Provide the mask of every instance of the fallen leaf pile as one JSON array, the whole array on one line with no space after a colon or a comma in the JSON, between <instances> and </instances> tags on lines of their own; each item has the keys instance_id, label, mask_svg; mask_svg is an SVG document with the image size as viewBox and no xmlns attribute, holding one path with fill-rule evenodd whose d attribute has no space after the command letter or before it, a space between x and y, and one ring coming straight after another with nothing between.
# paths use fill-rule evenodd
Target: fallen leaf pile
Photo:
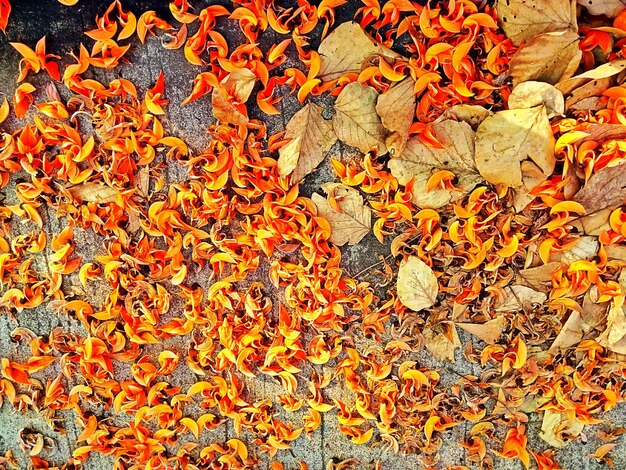
<instances>
[{"instance_id":1,"label":"fallen leaf pile","mask_svg":"<svg viewBox=\"0 0 626 470\"><path fill-rule=\"evenodd\" d=\"M623 429L602 427L605 414L626 400L626 9L621 1L526 0L417 2L364 0L360 2L301 0L288 9L277 2L242 1L195 10L187 0L172 0L167 18L154 11L132 12L116 0L97 17L83 44L66 59L55 55L44 37L34 44L10 43L21 57L14 98L0 103L0 187L0 309L18 322L26 315L64 315L81 324L73 330L56 327L42 336L19 325L10 336L29 353L1 358L0 400L18 411L36 410L58 432L72 419L80 431L67 462L54 462L55 441L27 427L18 436L25 463L7 451L0 464L17 468L78 468L96 452L114 459L114 469L310 468L288 454L294 442L322 432L324 420L338 423L348 456L353 445L377 446L381 452L418 454L424 468L441 468L445 433L460 437L465 459L448 468L493 468L495 458L518 459L526 468L559 469L559 449L596 432L603 444L587 457L612 465L611 453ZM129 53L157 41L172 54L181 54L197 72L184 101L171 102L163 72L144 90L123 77L100 83L94 71L127 66ZM212 110L208 147L197 152L168 126L168 110L198 100ZM270 116L281 114L287 96L300 106L277 132L268 125ZM372 262L360 273L351 273L351 245L358 245ZM0 30L11 31L10 1L0 0ZM368 468L369 462L328 460L326 468ZM96 255L82 253L85 238L102 240ZM224 38L226 28L236 27L240 44ZM223 439L211 431L230 428L236 436ZM186 175L174 183L167 174L173 167ZM353 21L338 22L344 11L354 11ZM277 391L259 395L259 382ZM335 174L311 188L313 178ZM377 263L372 246L386 252Z\"/></svg>"}]
</instances>

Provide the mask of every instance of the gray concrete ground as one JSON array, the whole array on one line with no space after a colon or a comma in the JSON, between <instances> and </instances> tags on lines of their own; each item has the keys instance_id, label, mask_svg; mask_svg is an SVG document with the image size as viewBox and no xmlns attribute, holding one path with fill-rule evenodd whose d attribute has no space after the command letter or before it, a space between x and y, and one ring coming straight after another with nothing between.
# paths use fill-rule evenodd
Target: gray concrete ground
<instances>
[{"instance_id":1,"label":"gray concrete ground","mask_svg":"<svg viewBox=\"0 0 626 470\"><path fill-rule=\"evenodd\" d=\"M190 93L193 77L201 70L188 64L180 51L166 51L153 37L144 47L134 47L130 56L132 62L111 72L95 72L94 78L106 81L118 75L132 80L142 92L154 83L160 70L165 72L167 97L170 101L166 122L173 134L181 137L196 150L201 150L208 141L207 128L213 120L208 96L182 108L178 104ZM6 37L0 35L0 92L12 96L17 75L18 54L9 46L8 41L17 41L32 45L43 35L47 35L50 52L63 55L77 49L78 42L85 39L81 32L92 27L94 17L107 6L102 2L83 0L74 8L63 7L55 0L13 0L14 11ZM355 458L360 462L355 468L372 468L378 459L383 469L398 469L421 468L417 456L393 454L378 447L352 445L338 429L339 423L330 412L324 419L322 427L309 438L303 437L294 442L292 451L279 453L278 458L291 468L297 460L305 460L312 470L323 470L330 461ZM53 463L62 464L76 446L76 437L81 433L70 415L64 420L65 434L53 432L40 414L32 412L18 413L7 402L0 410L0 454L12 448L21 459L24 455L17 442L18 431L27 426L55 439L59 450L49 458ZM0 315L0 357L20 358L25 352L24 346L11 342L10 333L20 325L28 328L43 336L58 326L81 333L83 329L79 322L63 314L56 314L44 306L34 310L25 311L12 318L5 314ZM585 456L601 445L593 428L587 428L587 444L579 440L557 454L562 467L571 470L594 470L606 467ZM358 245L343 249L345 268L354 274L371 265L379 254L387 254L390 247L382 245L371 235ZM448 465L470 465L464 452L457 444L469 430L469 424L465 424L446 434L437 468L444 468ZM456 364L442 364L425 352L414 355L414 359L440 370L444 381L453 382L461 374L478 372L476 365L466 362L459 352ZM91 232L76 230L78 250L86 261L101 253L102 241ZM307 178L301 191L309 196L322 183L335 177L326 161L317 172ZM298 108L294 97L286 97L283 103L283 115L265 118L272 131L281 129ZM165 2L149 1L122 2L136 13L149 9L155 9L167 16ZM280 390L275 383L265 380L262 385L250 384L256 398L274 398ZM534 414L528 428L533 451L548 447L537 437L542 417ZM626 469L626 451L624 439L620 437L612 454L616 469ZM231 425L227 424L209 435L205 434L203 440L221 442L235 435ZM85 468L95 470L111 468L112 462L106 457L95 455L87 461ZM608 424L614 427L626 422L626 408L621 406L606 416ZM185 179L185 169L173 163L168 168L167 178L169 182ZM102 302L102 286L94 285L84 294L94 303ZM495 459L495 469L522 469L519 462ZM337 386L328 391L329 398L346 396L349 392ZM172 377L177 384L188 386L194 380L193 376ZM226 31L228 39L235 42L241 33L233 29ZM348 148L337 146L332 150L337 154L352 152ZM53 229L59 222L51 218L46 221L48 229ZM12 196L10 186L2 195L10 202ZM354 1L346 12L347 18L358 5ZM467 335L462 335L463 343L473 340ZM199 9L208 2L193 2ZM296 419L283 412L280 417L287 419ZM276 37L265 37L262 41L273 42Z\"/></svg>"}]
</instances>

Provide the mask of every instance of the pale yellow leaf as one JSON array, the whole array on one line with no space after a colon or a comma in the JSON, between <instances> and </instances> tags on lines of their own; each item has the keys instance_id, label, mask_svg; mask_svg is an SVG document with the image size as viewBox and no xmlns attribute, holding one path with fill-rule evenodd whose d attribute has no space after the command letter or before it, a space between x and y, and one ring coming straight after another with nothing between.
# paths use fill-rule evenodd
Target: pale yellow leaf
<instances>
[{"instance_id":1,"label":"pale yellow leaf","mask_svg":"<svg viewBox=\"0 0 626 470\"><path fill-rule=\"evenodd\" d=\"M334 197L338 202L341 212L337 212L329 203L327 199L316 193L312 194L312 200L316 205L320 216L325 218L329 223L331 227L331 232L330 241L335 244L341 246L347 243L353 245L362 240L364 236L368 234L371 228L371 209L364 204L363 198L358 190L338 183L327 183L321 187L330 195Z\"/></svg>"},{"instance_id":2,"label":"pale yellow leaf","mask_svg":"<svg viewBox=\"0 0 626 470\"><path fill-rule=\"evenodd\" d=\"M365 153L376 148L378 154L383 154L387 151L385 143L386 137L386 131L376 111L376 105L378 94L374 88L357 82L352 82L345 87L339 95L335 104L336 113L333 119L333 124L336 135L344 143L356 148Z\"/></svg>"},{"instance_id":3,"label":"pale yellow leaf","mask_svg":"<svg viewBox=\"0 0 626 470\"><path fill-rule=\"evenodd\" d=\"M563 94L554 86L544 82L530 81L518 84L512 91L508 101L508 105L509 109L517 109L532 108L539 105L545 105L548 118L564 114L564 106L565 106Z\"/></svg>"},{"instance_id":4,"label":"pale yellow leaf","mask_svg":"<svg viewBox=\"0 0 626 470\"><path fill-rule=\"evenodd\" d=\"M570 247L567 250L554 253L550 256L550 261L559 261L565 264L570 264L580 260L591 260L598 254L599 244L597 237L593 236L582 236Z\"/></svg>"},{"instance_id":5,"label":"pale yellow leaf","mask_svg":"<svg viewBox=\"0 0 626 470\"><path fill-rule=\"evenodd\" d=\"M547 295L532 288L522 285L513 285L504 289L505 296L502 303L496 306L495 310L499 312L509 312L522 311L526 309L531 309L535 305L542 305L547 299Z\"/></svg>"},{"instance_id":6,"label":"pale yellow leaf","mask_svg":"<svg viewBox=\"0 0 626 470\"><path fill-rule=\"evenodd\" d=\"M488 344L494 344L501 336L507 321L504 316L499 316L482 324L470 323L457 323L456 326L468 332L474 336Z\"/></svg>"},{"instance_id":7,"label":"pale yellow leaf","mask_svg":"<svg viewBox=\"0 0 626 470\"><path fill-rule=\"evenodd\" d=\"M626 203L626 164L622 163L617 165L603 168L593 175L575 196L573 200L583 205L588 215L603 210L612 210Z\"/></svg>"},{"instance_id":8,"label":"pale yellow leaf","mask_svg":"<svg viewBox=\"0 0 626 470\"><path fill-rule=\"evenodd\" d=\"M419 311L430 307L435 304L438 291L438 284L437 279L431 268L419 258L415 256L409 256L408 259L402 262L399 269L397 281L397 288L398 296L402 304L415 311Z\"/></svg>"},{"instance_id":9,"label":"pale yellow leaf","mask_svg":"<svg viewBox=\"0 0 626 470\"><path fill-rule=\"evenodd\" d=\"M526 160L521 163L522 181L522 185L514 188L514 196L513 205L517 212L521 211L531 202L535 199L535 196L531 195L530 192L535 186L546 180L546 176L540 168L535 163L530 160Z\"/></svg>"},{"instance_id":10,"label":"pale yellow leaf","mask_svg":"<svg viewBox=\"0 0 626 470\"><path fill-rule=\"evenodd\" d=\"M432 128L439 141L443 145L442 149L427 146L417 139L409 140L403 153L398 157L393 157L388 164L391 171L401 184L406 184L414 178L413 202L422 207L439 208L470 191L479 183L483 181L474 163L474 132L467 123L448 120L433 124ZM455 187L459 190L435 189L427 192L427 182L431 175L440 170L449 170L458 178Z\"/></svg>"},{"instance_id":11,"label":"pale yellow leaf","mask_svg":"<svg viewBox=\"0 0 626 470\"><path fill-rule=\"evenodd\" d=\"M551 284L552 278L552 273L561 266L561 263L556 262L552 262L537 267L520 270L517 274L516 281L517 282L532 288L538 291L546 293L552 290Z\"/></svg>"},{"instance_id":12,"label":"pale yellow leaf","mask_svg":"<svg viewBox=\"0 0 626 470\"><path fill-rule=\"evenodd\" d=\"M541 81L555 84L572 76L578 67L583 54L579 47L579 41L578 34L571 30L541 34L523 43L511 59L509 66L514 85L530 80Z\"/></svg>"},{"instance_id":13,"label":"pale yellow leaf","mask_svg":"<svg viewBox=\"0 0 626 470\"><path fill-rule=\"evenodd\" d=\"M226 77L222 82L223 85L228 94L234 98L240 103L246 103L254 87L257 78L252 71L246 68L237 68Z\"/></svg>"},{"instance_id":14,"label":"pale yellow leaf","mask_svg":"<svg viewBox=\"0 0 626 470\"><path fill-rule=\"evenodd\" d=\"M529 109L518 109L501 111L484 120L477 130L475 158L477 168L484 179L493 184L501 184L508 187L516 187L522 185L522 173L520 163L529 158L540 167L544 174L548 176L552 173L556 161L554 154L554 139L544 105Z\"/></svg>"},{"instance_id":15,"label":"pale yellow leaf","mask_svg":"<svg viewBox=\"0 0 626 470\"><path fill-rule=\"evenodd\" d=\"M550 410L545 410L540 433L539 434L541 438L553 447L560 448L567 446L570 441L581 433L584 427L575 417L571 421L567 413Z\"/></svg>"},{"instance_id":16,"label":"pale yellow leaf","mask_svg":"<svg viewBox=\"0 0 626 470\"><path fill-rule=\"evenodd\" d=\"M626 0L578 0L577 3L587 9L590 14L596 16L604 15L610 18L616 17L622 10L626 9Z\"/></svg>"},{"instance_id":17,"label":"pale yellow leaf","mask_svg":"<svg viewBox=\"0 0 626 470\"><path fill-rule=\"evenodd\" d=\"M437 360L453 362L455 361L454 353L457 348L461 347L461 343L454 324L450 322L442 322L443 327L449 326L449 330L448 334L442 333L438 333L431 328L428 327L424 329L423 333L425 340L425 345L428 350Z\"/></svg>"},{"instance_id":18,"label":"pale yellow leaf","mask_svg":"<svg viewBox=\"0 0 626 470\"><path fill-rule=\"evenodd\" d=\"M569 29L575 32L577 31L576 14L576 8L573 0L497 0L496 9L501 26L507 36L517 45L526 40L531 39L541 34Z\"/></svg>"},{"instance_id":19,"label":"pale yellow leaf","mask_svg":"<svg viewBox=\"0 0 626 470\"><path fill-rule=\"evenodd\" d=\"M415 114L416 104L416 97L413 90L415 82L412 78L407 78L396 84L378 97L376 108L377 113L380 117L383 125L390 133L386 139L386 144L390 155L397 156L401 154L405 147L407 142L410 128Z\"/></svg>"},{"instance_id":20,"label":"pale yellow leaf","mask_svg":"<svg viewBox=\"0 0 626 470\"><path fill-rule=\"evenodd\" d=\"M463 104L459 104L446 109L437 121L441 121L451 119L465 122L471 126L474 129L488 117L492 116L493 112L479 105Z\"/></svg>"},{"instance_id":21,"label":"pale yellow leaf","mask_svg":"<svg viewBox=\"0 0 626 470\"><path fill-rule=\"evenodd\" d=\"M279 149L278 169L280 176L286 176L292 173L292 181L296 182L301 180L315 169L323 160L325 156L337 139L333 129L332 122L325 120L322 116L322 108L315 104L309 103L294 115L286 126L285 138L291 139Z\"/></svg>"},{"instance_id":22,"label":"pale yellow leaf","mask_svg":"<svg viewBox=\"0 0 626 470\"><path fill-rule=\"evenodd\" d=\"M596 341L603 346L618 354L626 354L626 313L623 307L619 307L616 305L612 305L608 313L605 331L596 338Z\"/></svg>"},{"instance_id":23,"label":"pale yellow leaf","mask_svg":"<svg viewBox=\"0 0 626 470\"><path fill-rule=\"evenodd\" d=\"M93 202L98 204L115 202L120 191L114 187L108 186L102 183L89 182L67 188L66 189L72 196L85 202Z\"/></svg>"},{"instance_id":24,"label":"pale yellow leaf","mask_svg":"<svg viewBox=\"0 0 626 470\"><path fill-rule=\"evenodd\" d=\"M246 116L233 105L228 99L224 90L216 89L212 93L212 111L215 118L219 121L237 125L246 125L248 122L248 117Z\"/></svg>"},{"instance_id":25,"label":"pale yellow leaf","mask_svg":"<svg viewBox=\"0 0 626 470\"><path fill-rule=\"evenodd\" d=\"M377 43L363 31L359 24L352 22L344 22L328 35L321 43L318 49L321 61L320 70L317 77L325 81L334 80L347 73L359 73L364 62L372 56L377 55L393 59L401 57L389 49Z\"/></svg>"}]
</instances>

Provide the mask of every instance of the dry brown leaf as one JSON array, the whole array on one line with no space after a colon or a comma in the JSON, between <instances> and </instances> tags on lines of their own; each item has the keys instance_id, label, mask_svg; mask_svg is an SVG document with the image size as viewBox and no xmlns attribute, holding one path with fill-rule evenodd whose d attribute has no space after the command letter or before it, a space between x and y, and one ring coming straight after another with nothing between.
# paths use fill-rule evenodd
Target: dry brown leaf
<instances>
[{"instance_id":1,"label":"dry brown leaf","mask_svg":"<svg viewBox=\"0 0 626 470\"><path fill-rule=\"evenodd\" d=\"M517 212L520 212L535 199L535 196L531 195L530 192L533 188L545 180L546 176L541 169L533 162L529 160L526 160L521 163L522 184L514 189L514 196L513 205Z\"/></svg>"},{"instance_id":2,"label":"dry brown leaf","mask_svg":"<svg viewBox=\"0 0 626 470\"><path fill-rule=\"evenodd\" d=\"M386 138L386 145L391 156L399 156L405 148L408 138L410 128L415 114L416 104L416 97L413 89L415 83L413 79L409 77L396 84L378 97L376 107L376 111L380 117L383 125L390 133Z\"/></svg>"},{"instance_id":3,"label":"dry brown leaf","mask_svg":"<svg viewBox=\"0 0 626 470\"><path fill-rule=\"evenodd\" d=\"M589 214L604 210L612 210L626 203L626 164L621 164L610 167L606 167L600 170L591 177L583 188L575 195L574 200L583 206Z\"/></svg>"},{"instance_id":4,"label":"dry brown leaf","mask_svg":"<svg viewBox=\"0 0 626 470\"><path fill-rule=\"evenodd\" d=\"M581 217L569 223L581 233L592 236L598 236L605 230L610 229L609 218L612 211L611 209L604 209Z\"/></svg>"},{"instance_id":5,"label":"dry brown leaf","mask_svg":"<svg viewBox=\"0 0 626 470\"><path fill-rule=\"evenodd\" d=\"M376 148L378 154L383 154L387 151L385 143L386 137L386 131L376 111L376 103L379 95L374 88L357 82L352 82L345 87L339 95L335 104L336 113L333 119L333 124L336 135L344 143L356 148L365 153Z\"/></svg>"},{"instance_id":6,"label":"dry brown leaf","mask_svg":"<svg viewBox=\"0 0 626 470\"><path fill-rule=\"evenodd\" d=\"M473 189L482 179L474 163L474 132L467 123L448 120L433 124L432 129L444 148L442 149L427 146L417 139L413 139L409 141L402 155L389 161L388 165L392 173L401 184L407 184L410 180L414 179L413 201L419 206L424 207L438 208L463 195ZM458 178L455 186L460 190L436 189L427 192L427 182L431 175L440 170L449 170Z\"/></svg>"},{"instance_id":7,"label":"dry brown leaf","mask_svg":"<svg viewBox=\"0 0 626 470\"><path fill-rule=\"evenodd\" d=\"M215 119L219 121L236 125L247 125L248 121L248 117L246 116L230 102L224 90L220 89L215 89L212 93L212 111Z\"/></svg>"},{"instance_id":8,"label":"dry brown leaf","mask_svg":"<svg viewBox=\"0 0 626 470\"><path fill-rule=\"evenodd\" d=\"M605 245L604 248L606 252L607 256L609 260L616 260L621 262L626 263L626 246L622 245Z\"/></svg>"},{"instance_id":9,"label":"dry brown leaf","mask_svg":"<svg viewBox=\"0 0 626 470\"><path fill-rule=\"evenodd\" d=\"M588 126L585 131L589 135L577 141L577 143L582 143L586 141L593 141L598 143L602 143L609 140L626 140L626 126L619 124L612 124L604 123L602 124L597 124Z\"/></svg>"},{"instance_id":10,"label":"dry brown leaf","mask_svg":"<svg viewBox=\"0 0 626 470\"><path fill-rule=\"evenodd\" d=\"M531 308L534 304L542 305L547 299L547 295L532 288L522 285L513 285L504 289L505 297L502 303L496 306L495 310L499 312L512 312L519 311Z\"/></svg>"},{"instance_id":11,"label":"dry brown leaf","mask_svg":"<svg viewBox=\"0 0 626 470\"><path fill-rule=\"evenodd\" d=\"M474 129L487 118L493 115L493 112L483 107L484 106L465 104L459 104L446 109L437 120L438 122L450 119L466 122L468 124Z\"/></svg>"},{"instance_id":12,"label":"dry brown leaf","mask_svg":"<svg viewBox=\"0 0 626 470\"><path fill-rule=\"evenodd\" d=\"M398 296L402 304L415 311L419 311L430 307L435 304L438 292L438 284L437 279L431 268L419 258L415 256L409 256L407 260L403 261L400 266L397 279L397 290Z\"/></svg>"},{"instance_id":13,"label":"dry brown leaf","mask_svg":"<svg viewBox=\"0 0 626 470\"><path fill-rule=\"evenodd\" d=\"M257 78L253 72L246 68L237 68L221 81L227 93L240 103L246 103L253 90Z\"/></svg>"},{"instance_id":14,"label":"dry brown leaf","mask_svg":"<svg viewBox=\"0 0 626 470\"><path fill-rule=\"evenodd\" d=\"M559 261L565 264L570 264L576 261L583 260L589 260L594 258L598 252L599 246L598 239L594 236L583 236L578 239L574 245L565 251L555 253L550 257L550 261Z\"/></svg>"},{"instance_id":15,"label":"dry brown leaf","mask_svg":"<svg viewBox=\"0 0 626 470\"><path fill-rule=\"evenodd\" d=\"M552 273L561 266L561 263L555 262L551 262L537 267L520 270L517 274L516 279L517 282L532 288L538 291L546 293L551 291Z\"/></svg>"},{"instance_id":16,"label":"dry brown leaf","mask_svg":"<svg viewBox=\"0 0 626 470\"><path fill-rule=\"evenodd\" d=\"M614 302L609 307L606 323L606 329L595 339L599 344L618 354L626 354L626 306L617 306ZM626 291L626 271L623 269L618 280L622 290Z\"/></svg>"},{"instance_id":17,"label":"dry brown leaf","mask_svg":"<svg viewBox=\"0 0 626 470\"><path fill-rule=\"evenodd\" d=\"M357 243L367 235L371 228L371 209L364 204L363 198L358 190L338 183L331 183L322 184L322 189L329 194L329 197L334 197L338 202L341 212L337 212L330 205L327 199L316 193L312 194L312 200L316 205L318 210L318 214L326 219L329 223L331 227L331 235L329 240L335 244L341 246L347 243L353 245Z\"/></svg>"},{"instance_id":18,"label":"dry brown leaf","mask_svg":"<svg viewBox=\"0 0 626 470\"><path fill-rule=\"evenodd\" d=\"M583 326L583 322L581 314L577 311L572 311L570 315L553 343L550 347L549 351L554 352L566 350L579 344L585 334Z\"/></svg>"},{"instance_id":19,"label":"dry brown leaf","mask_svg":"<svg viewBox=\"0 0 626 470\"><path fill-rule=\"evenodd\" d=\"M555 86L565 95L569 94L590 80L601 80L613 77L626 69L626 59L620 59L601 65L596 68L557 83Z\"/></svg>"},{"instance_id":20,"label":"dry brown leaf","mask_svg":"<svg viewBox=\"0 0 626 470\"><path fill-rule=\"evenodd\" d=\"M562 448L568 445L571 440L576 437L582 432L584 425L574 418L573 421L569 419L568 413L549 410L545 410L540 433L539 434L541 438L553 447Z\"/></svg>"},{"instance_id":21,"label":"dry brown leaf","mask_svg":"<svg viewBox=\"0 0 626 470\"><path fill-rule=\"evenodd\" d=\"M500 184L510 187L517 187L522 185L522 179L521 162L528 158L538 165L547 177L552 173L555 164L554 149L554 139L544 105L529 109L518 109L501 111L486 119L478 128L476 134L476 151L475 156L476 166L483 177L492 184Z\"/></svg>"},{"instance_id":22,"label":"dry brown leaf","mask_svg":"<svg viewBox=\"0 0 626 470\"><path fill-rule=\"evenodd\" d=\"M570 0L498 0L495 5L502 28L507 36L512 40L514 44L518 45L524 40L531 39L543 33L565 30L577 31L576 16L576 8L574 2Z\"/></svg>"},{"instance_id":23,"label":"dry brown leaf","mask_svg":"<svg viewBox=\"0 0 626 470\"><path fill-rule=\"evenodd\" d=\"M604 78L590 81L572 90L565 102L565 108L568 109L572 108L579 109L597 109L600 105L600 96L612 85L612 78ZM590 99L594 99L594 102L585 102Z\"/></svg>"},{"instance_id":24,"label":"dry brown leaf","mask_svg":"<svg viewBox=\"0 0 626 470\"><path fill-rule=\"evenodd\" d=\"M423 332L425 340L425 345L428 350L437 360L455 362L454 351L462 346L456 328L452 322L442 322L441 326L447 330L447 332L438 333L429 327L426 327Z\"/></svg>"},{"instance_id":25,"label":"dry brown leaf","mask_svg":"<svg viewBox=\"0 0 626 470\"><path fill-rule=\"evenodd\" d=\"M301 180L315 169L323 160L325 156L337 139L333 129L332 122L325 120L322 116L322 107L309 102L305 107L298 111L287 124L285 136L290 141L279 149L279 156L277 164L279 173L282 178L292 173L292 181L296 182Z\"/></svg>"},{"instance_id":26,"label":"dry brown leaf","mask_svg":"<svg viewBox=\"0 0 626 470\"><path fill-rule=\"evenodd\" d=\"M523 43L510 60L510 72L514 85L531 80L547 82L553 84L570 78L575 72L578 67L583 54L578 46L579 42L578 34L571 30L541 34Z\"/></svg>"},{"instance_id":27,"label":"dry brown leaf","mask_svg":"<svg viewBox=\"0 0 626 470\"><path fill-rule=\"evenodd\" d=\"M115 202L120 191L114 187L108 186L102 183L92 182L88 182L67 188L65 189L75 198L79 199L84 202L91 202L99 204L110 203Z\"/></svg>"},{"instance_id":28,"label":"dry brown leaf","mask_svg":"<svg viewBox=\"0 0 626 470\"><path fill-rule=\"evenodd\" d=\"M565 106L563 94L554 86L544 82L530 81L519 83L512 91L508 101L508 105L509 109L519 109L530 108L541 105L545 105L548 118L564 114Z\"/></svg>"},{"instance_id":29,"label":"dry brown leaf","mask_svg":"<svg viewBox=\"0 0 626 470\"><path fill-rule=\"evenodd\" d=\"M149 182L150 166L144 165L138 170L135 182L135 186L142 197L147 197L149 192Z\"/></svg>"},{"instance_id":30,"label":"dry brown leaf","mask_svg":"<svg viewBox=\"0 0 626 470\"><path fill-rule=\"evenodd\" d=\"M596 16L604 15L610 18L617 16L622 10L626 8L626 0L578 0L577 3L586 8L589 14Z\"/></svg>"},{"instance_id":31,"label":"dry brown leaf","mask_svg":"<svg viewBox=\"0 0 626 470\"><path fill-rule=\"evenodd\" d=\"M456 325L481 340L488 344L492 344L496 343L502 334L503 331L506 324L506 320L504 316L499 316L482 324L470 323L456 323Z\"/></svg>"},{"instance_id":32,"label":"dry brown leaf","mask_svg":"<svg viewBox=\"0 0 626 470\"><path fill-rule=\"evenodd\" d=\"M340 25L322 41L318 49L321 61L320 70L317 76L324 81L334 80L347 73L357 73L361 71L362 65L371 56L378 55L393 59L401 57L389 49L377 43L363 31L359 24L352 22L345 22Z\"/></svg>"}]
</instances>

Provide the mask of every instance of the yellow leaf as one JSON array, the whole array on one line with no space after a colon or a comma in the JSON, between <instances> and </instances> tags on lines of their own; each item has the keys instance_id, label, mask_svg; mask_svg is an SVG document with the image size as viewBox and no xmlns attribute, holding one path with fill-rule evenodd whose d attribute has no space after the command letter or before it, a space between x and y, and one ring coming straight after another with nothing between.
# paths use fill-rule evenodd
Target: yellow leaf
<instances>
[{"instance_id":1,"label":"yellow leaf","mask_svg":"<svg viewBox=\"0 0 626 470\"><path fill-rule=\"evenodd\" d=\"M531 80L546 82L554 84L571 77L578 67L583 54L579 47L579 41L578 34L571 30L541 34L523 43L511 59L509 66L514 85Z\"/></svg>"},{"instance_id":2,"label":"yellow leaf","mask_svg":"<svg viewBox=\"0 0 626 470\"><path fill-rule=\"evenodd\" d=\"M443 148L436 148L425 145L417 139L410 139L403 153L400 157L393 156L388 164L391 171L401 184L407 184L412 178L414 181L413 202L420 207L433 208L440 208L452 200L461 197L483 181L474 162L474 132L467 123L447 120L433 124L432 128ZM441 189L427 190L428 181L431 176L439 170L447 170L452 172L457 180L455 187L460 190Z\"/></svg>"},{"instance_id":3,"label":"yellow leaf","mask_svg":"<svg viewBox=\"0 0 626 470\"><path fill-rule=\"evenodd\" d=\"M322 107L309 102L305 107L297 112L287 124L285 136L289 141L279 149L279 158L277 163L279 174L284 177L291 174L293 183L299 181L314 170L323 160L325 156L337 139L333 129L332 122L325 120L322 116Z\"/></svg>"},{"instance_id":4,"label":"yellow leaf","mask_svg":"<svg viewBox=\"0 0 626 470\"><path fill-rule=\"evenodd\" d=\"M551 128L544 105L528 109L517 109L501 111L484 120L477 130L476 135L476 148L475 161L480 174L488 181L493 184L501 184L507 187L516 187L522 184L521 162L528 158L540 167L544 174L548 176L553 172L556 161L554 154L554 140Z\"/></svg>"},{"instance_id":5,"label":"yellow leaf","mask_svg":"<svg viewBox=\"0 0 626 470\"><path fill-rule=\"evenodd\" d=\"M508 101L508 105L509 109L530 108L543 104L546 108L548 118L563 114L565 109L565 104L563 94L554 86L544 82L530 81L518 84L512 91Z\"/></svg>"},{"instance_id":6,"label":"yellow leaf","mask_svg":"<svg viewBox=\"0 0 626 470\"><path fill-rule=\"evenodd\" d=\"M380 156L387 151L385 142L387 133L376 111L376 103L379 95L373 87L356 82L352 82L345 87L339 95L335 104L336 113L333 119L334 130L338 138L346 144L358 148L363 154L375 148Z\"/></svg>"},{"instance_id":7,"label":"yellow leaf","mask_svg":"<svg viewBox=\"0 0 626 470\"><path fill-rule=\"evenodd\" d=\"M575 4L570 0L497 0L496 9L501 26L507 36L517 45L524 41L545 33L570 29L575 32L577 31Z\"/></svg>"},{"instance_id":8,"label":"yellow leaf","mask_svg":"<svg viewBox=\"0 0 626 470\"><path fill-rule=\"evenodd\" d=\"M430 307L435 304L438 291L438 284L437 279L431 268L419 258L415 256L410 256L407 260L403 261L399 269L397 281L397 288L398 296L403 305L415 311L419 311Z\"/></svg>"},{"instance_id":9,"label":"yellow leaf","mask_svg":"<svg viewBox=\"0 0 626 470\"><path fill-rule=\"evenodd\" d=\"M506 323L506 320L504 316L499 316L482 324L468 323L456 323L457 326L473 335L474 336L488 344L495 344L502 334Z\"/></svg>"},{"instance_id":10,"label":"yellow leaf","mask_svg":"<svg viewBox=\"0 0 626 470\"><path fill-rule=\"evenodd\" d=\"M118 189L102 183L91 182L93 183L85 183L67 188L67 191L74 197L86 202L92 202L100 204L115 202L120 192Z\"/></svg>"},{"instance_id":11,"label":"yellow leaf","mask_svg":"<svg viewBox=\"0 0 626 470\"><path fill-rule=\"evenodd\" d=\"M345 22L340 25L322 41L318 49L321 61L320 70L317 77L325 81L334 80L347 73L359 73L364 62L372 56L378 55L394 59L400 56L384 46L378 44L364 32L358 24L353 22Z\"/></svg>"},{"instance_id":12,"label":"yellow leaf","mask_svg":"<svg viewBox=\"0 0 626 470\"><path fill-rule=\"evenodd\" d=\"M322 186L322 187L329 195L337 200L341 212L338 212L332 207L327 199L316 193L312 194L312 200L316 204L319 215L325 218L330 225L331 229L330 241L335 244L340 246L347 243L351 245L358 243L364 236L368 234L371 228L371 211L369 207L364 204L363 199L358 190L336 183L328 183Z\"/></svg>"},{"instance_id":13,"label":"yellow leaf","mask_svg":"<svg viewBox=\"0 0 626 470\"><path fill-rule=\"evenodd\" d=\"M407 142L410 128L415 115L416 103L416 96L413 90L415 83L413 79L409 77L391 87L385 92L378 96L376 107L376 111L381 118L382 124L390 133L386 138L386 144L390 154L397 157L401 154L405 147Z\"/></svg>"}]
</instances>

